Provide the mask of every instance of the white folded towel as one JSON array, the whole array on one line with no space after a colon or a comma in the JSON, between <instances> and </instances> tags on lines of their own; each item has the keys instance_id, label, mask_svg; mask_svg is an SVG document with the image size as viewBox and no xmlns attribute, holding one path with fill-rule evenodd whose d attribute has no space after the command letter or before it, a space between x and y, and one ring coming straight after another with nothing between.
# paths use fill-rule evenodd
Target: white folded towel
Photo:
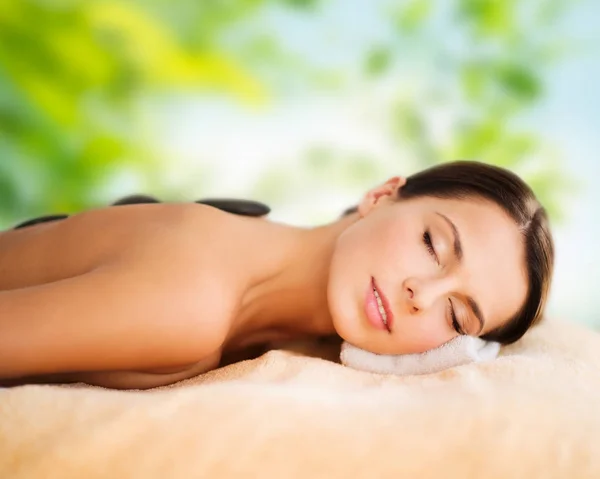
<instances>
[{"instance_id":1,"label":"white folded towel","mask_svg":"<svg viewBox=\"0 0 600 479\"><path fill-rule=\"evenodd\" d=\"M432 373L463 364L491 360L497 357L500 347L500 343L487 341L472 336L460 335L434 349L417 354L395 355L383 355L369 352L358 348L345 341L342 344L340 356L341 363L352 368L375 373L401 375L411 375Z\"/></svg>"}]
</instances>

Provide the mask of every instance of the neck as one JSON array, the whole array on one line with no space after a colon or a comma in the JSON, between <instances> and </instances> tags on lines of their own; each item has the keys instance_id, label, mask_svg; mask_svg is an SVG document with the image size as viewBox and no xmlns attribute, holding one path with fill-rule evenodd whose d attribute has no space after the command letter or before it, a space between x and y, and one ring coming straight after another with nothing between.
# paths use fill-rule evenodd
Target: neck
<instances>
[{"instance_id":1,"label":"neck","mask_svg":"<svg viewBox=\"0 0 600 479\"><path fill-rule=\"evenodd\" d=\"M338 236L357 219L357 214L352 214L332 223L309 229L285 225L263 220L252 220L252 231L245 238L255 245L261 245L260 250L250 251L244 260L249 276L241 301L240 307L232 325L226 348L232 349L281 337L326 336L336 333L329 310L327 298L327 289L331 259Z\"/></svg>"}]
</instances>

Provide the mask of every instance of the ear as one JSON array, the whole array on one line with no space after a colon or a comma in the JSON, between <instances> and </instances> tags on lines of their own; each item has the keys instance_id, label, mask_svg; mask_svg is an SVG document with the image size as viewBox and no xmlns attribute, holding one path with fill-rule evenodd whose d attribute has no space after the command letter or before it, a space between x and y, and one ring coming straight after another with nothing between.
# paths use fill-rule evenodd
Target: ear
<instances>
[{"instance_id":1,"label":"ear","mask_svg":"<svg viewBox=\"0 0 600 479\"><path fill-rule=\"evenodd\" d=\"M375 207L383 202L389 201L393 201L397 195L399 190L406 182L406 178L400 176L396 176L389 179L384 183L368 191L361 201L358 207L358 211L361 218L366 216Z\"/></svg>"}]
</instances>

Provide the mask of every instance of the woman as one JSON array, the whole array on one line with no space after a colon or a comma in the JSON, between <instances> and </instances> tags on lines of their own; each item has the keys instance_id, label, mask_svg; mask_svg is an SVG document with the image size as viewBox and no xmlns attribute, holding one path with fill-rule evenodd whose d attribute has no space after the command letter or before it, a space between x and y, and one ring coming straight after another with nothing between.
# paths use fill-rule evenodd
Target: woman
<instances>
[{"instance_id":1,"label":"woman","mask_svg":"<svg viewBox=\"0 0 600 479\"><path fill-rule=\"evenodd\" d=\"M1 233L0 240L0 377L7 383L79 381L116 388L148 388L172 383L218 367L222 355L273 339L337 335L358 347L381 354L409 354L434 348L462 333L511 344L541 318L552 274L553 246L545 212L527 185L507 170L475 162L453 162L433 167L407 178L395 177L367 192L360 204L335 222L313 228L299 228L245 216L233 215L210 206L194 204L139 204L93 210L64 219Z\"/></svg>"}]
</instances>

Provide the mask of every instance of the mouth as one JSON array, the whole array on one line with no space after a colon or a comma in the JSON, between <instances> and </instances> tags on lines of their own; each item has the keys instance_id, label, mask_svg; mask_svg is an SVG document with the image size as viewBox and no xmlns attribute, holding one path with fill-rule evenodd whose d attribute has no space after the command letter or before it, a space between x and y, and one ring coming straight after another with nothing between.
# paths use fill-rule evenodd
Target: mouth
<instances>
[{"instance_id":1,"label":"mouth","mask_svg":"<svg viewBox=\"0 0 600 479\"><path fill-rule=\"evenodd\" d=\"M378 329L387 330L389 334L392 332L393 316L389 307L389 303L387 299L376 283L374 278L372 277L366 297L365 306L365 310L370 323Z\"/></svg>"}]
</instances>

